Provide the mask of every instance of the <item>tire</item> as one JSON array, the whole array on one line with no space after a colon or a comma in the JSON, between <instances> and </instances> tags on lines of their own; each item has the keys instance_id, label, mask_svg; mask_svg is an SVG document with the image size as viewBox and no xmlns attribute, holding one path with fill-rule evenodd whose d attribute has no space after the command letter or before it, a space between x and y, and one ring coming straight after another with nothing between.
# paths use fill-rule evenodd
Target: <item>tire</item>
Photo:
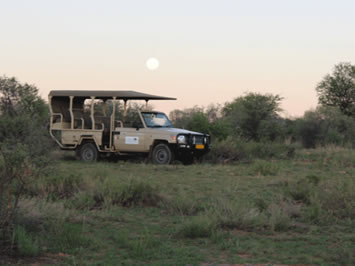
<instances>
[{"instance_id":1,"label":"tire","mask_svg":"<svg viewBox=\"0 0 355 266\"><path fill-rule=\"evenodd\" d=\"M79 151L79 155L81 160L84 161L89 162L93 161L97 161L98 157L98 152L96 147L95 144L91 143L84 143L86 144L82 145Z\"/></svg>"},{"instance_id":2,"label":"tire","mask_svg":"<svg viewBox=\"0 0 355 266\"><path fill-rule=\"evenodd\" d=\"M156 145L153 149L152 155L152 159L153 163L158 164L162 164L160 165L166 164L170 164L173 160L173 155L168 145L163 143Z\"/></svg>"}]
</instances>

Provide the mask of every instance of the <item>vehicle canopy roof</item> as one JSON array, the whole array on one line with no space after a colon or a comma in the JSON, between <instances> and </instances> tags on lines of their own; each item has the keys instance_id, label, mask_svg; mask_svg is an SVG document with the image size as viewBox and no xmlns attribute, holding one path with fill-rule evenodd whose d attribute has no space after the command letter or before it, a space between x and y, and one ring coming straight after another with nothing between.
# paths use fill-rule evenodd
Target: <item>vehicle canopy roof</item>
<instances>
[{"instance_id":1,"label":"vehicle canopy roof","mask_svg":"<svg viewBox=\"0 0 355 266\"><path fill-rule=\"evenodd\" d=\"M53 90L49 92L49 97L67 97L71 96L83 98L89 98L94 97L97 99L101 99L105 100L109 99L113 99L114 97L119 100L120 99L125 101L130 100L147 100L145 101L154 100L176 100L176 98L152 95L134 91L116 90L108 91L110 90L57 90Z\"/></svg>"}]
</instances>

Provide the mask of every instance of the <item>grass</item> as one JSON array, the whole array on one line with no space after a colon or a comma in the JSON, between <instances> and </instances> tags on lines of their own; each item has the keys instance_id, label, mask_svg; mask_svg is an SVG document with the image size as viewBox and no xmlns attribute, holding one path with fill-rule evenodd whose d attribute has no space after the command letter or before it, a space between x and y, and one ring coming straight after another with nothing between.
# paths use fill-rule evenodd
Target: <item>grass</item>
<instances>
[{"instance_id":1,"label":"grass","mask_svg":"<svg viewBox=\"0 0 355 266\"><path fill-rule=\"evenodd\" d=\"M354 248L355 244L355 150L332 148L296 152L292 160L260 160L232 165L207 164L159 166L148 164L120 162L116 163L104 162L89 164L69 159L57 161L51 175L37 180L28 192L28 198L21 201L20 228L16 229L16 237L22 259L27 256L50 256L53 262L69 264L150 264L158 265L246 263L309 264L353 264L355 260Z\"/></svg>"}]
</instances>

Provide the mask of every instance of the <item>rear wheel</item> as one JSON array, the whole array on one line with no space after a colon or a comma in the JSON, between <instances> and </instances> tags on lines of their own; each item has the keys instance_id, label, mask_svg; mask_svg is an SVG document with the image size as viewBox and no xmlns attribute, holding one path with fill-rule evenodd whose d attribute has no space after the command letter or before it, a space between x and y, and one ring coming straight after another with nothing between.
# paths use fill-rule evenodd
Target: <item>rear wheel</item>
<instances>
[{"instance_id":1,"label":"rear wheel","mask_svg":"<svg viewBox=\"0 0 355 266\"><path fill-rule=\"evenodd\" d=\"M152 159L153 163L158 164L168 164L172 162L173 160L173 155L168 145L163 143L157 145L153 148Z\"/></svg>"},{"instance_id":2,"label":"rear wheel","mask_svg":"<svg viewBox=\"0 0 355 266\"><path fill-rule=\"evenodd\" d=\"M98 152L96 146L92 143L84 143L86 144L82 145L79 151L79 155L81 160L84 161L96 161L98 158Z\"/></svg>"}]
</instances>

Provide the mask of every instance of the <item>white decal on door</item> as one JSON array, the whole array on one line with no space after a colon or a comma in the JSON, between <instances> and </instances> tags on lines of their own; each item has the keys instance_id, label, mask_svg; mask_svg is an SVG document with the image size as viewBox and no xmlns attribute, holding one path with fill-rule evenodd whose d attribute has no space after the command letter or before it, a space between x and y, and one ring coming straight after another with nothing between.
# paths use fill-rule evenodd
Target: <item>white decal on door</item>
<instances>
[{"instance_id":1,"label":"white decal on door","mask_svg":"<svg viewBox=\"0 0 355 266\"><path fill-rule=\"evenodd\" d=\"M125 138L125 144L132 144L136 145L139 144L139 137L135 137L127 136Z\"/></svg>"}]
</instances>

